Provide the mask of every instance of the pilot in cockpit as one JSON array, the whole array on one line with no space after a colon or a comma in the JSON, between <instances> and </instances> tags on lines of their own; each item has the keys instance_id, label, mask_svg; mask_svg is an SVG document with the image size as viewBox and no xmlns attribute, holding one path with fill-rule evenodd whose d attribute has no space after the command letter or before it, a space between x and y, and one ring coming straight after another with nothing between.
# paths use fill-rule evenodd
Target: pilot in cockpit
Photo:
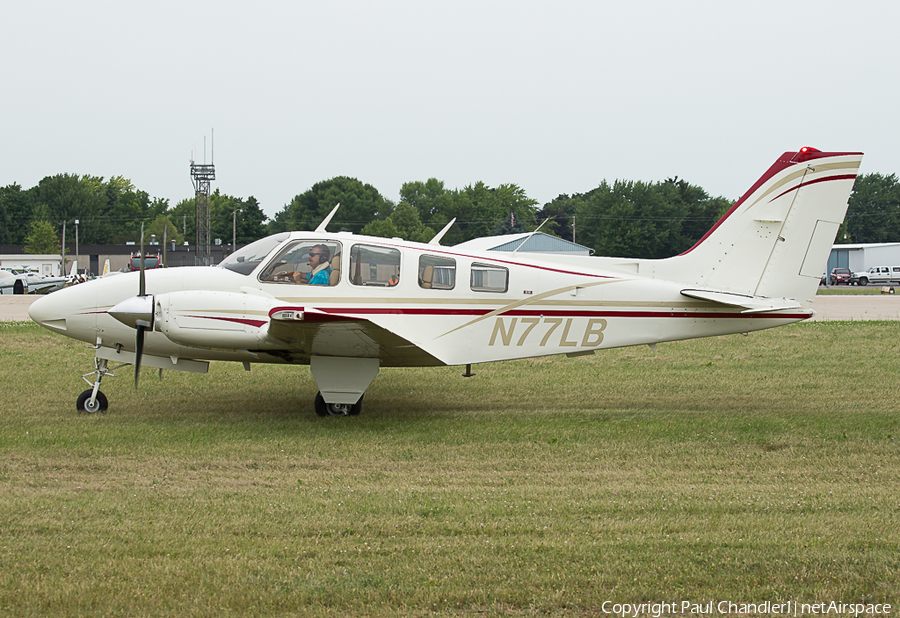
<instances>
[{"instance_id":1,"label":"pilot in cockpit","mask_svg":"<svg viewBox=\"0 0 900 618\"><path fill-rule=\"evenodd\" d=\"M299 284L322 285L329 285L332 269L330 265L330 252L328 247L324 244L318 244L311 248L309 254L309 264L311 273L293 272L294 281Z\"/></svg>"}]
</instances>

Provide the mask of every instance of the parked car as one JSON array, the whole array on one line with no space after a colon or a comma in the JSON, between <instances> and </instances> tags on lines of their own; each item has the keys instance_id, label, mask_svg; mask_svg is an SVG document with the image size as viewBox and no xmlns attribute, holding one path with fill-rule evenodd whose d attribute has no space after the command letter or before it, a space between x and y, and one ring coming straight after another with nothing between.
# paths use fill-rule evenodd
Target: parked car
<instances>
[{"instance_id":1,"label":"parked car","mask_svg":"<svg viewBox=\"0 0 900 618\"><path fill-rule=\"evenodd\" d=\"M878 266L869 268L866 272L853 273L849 282L864 286L870 283L879 284L888 284L892 282L896 282L900 283L900 266Z\"/></svg>"},{"instance_id":2,"label":"parked car","mask_svg":"<svg viewBox=\"0 0 900 618\"><path fill-rule=\"evenodd\" d=\"M161 264L160 256L157 254L144 254L144 266L145 270L160 268ZM129 262L124 269L124 272L140 271L141 253L132 253L130 257Z\"/></svg>"},{"instance_id":3,"label":"parked car","mask_svg":"<svg viewBox=\"0 0 900 618\"><path fill-rule=\"evenodd\" d=\"M830 278L830 284L835 285L844 284L849 285L852 273L849 268L837 267L832 270Z\"/></svg>"}]
</instances>

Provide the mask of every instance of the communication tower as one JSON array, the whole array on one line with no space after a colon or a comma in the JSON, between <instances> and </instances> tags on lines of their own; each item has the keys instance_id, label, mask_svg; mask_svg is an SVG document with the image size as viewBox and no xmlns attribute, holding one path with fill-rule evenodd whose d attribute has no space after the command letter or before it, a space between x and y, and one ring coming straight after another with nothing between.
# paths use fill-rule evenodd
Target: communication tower
<instances>
[{"instance_id":1,"label":"communication tower","mask_svg":"<svg viewBox=\"0 0 900 618\"><path fill-rule=\"evenodd\" d=\"M210 194L211 181L215 180L215 169L214 164L198 164L191 160L190 165L192 181L195 191L196 215L196 253L195 264L207 266L211 264L210 237L211 233Z\"/></svg>"}]
</instances>

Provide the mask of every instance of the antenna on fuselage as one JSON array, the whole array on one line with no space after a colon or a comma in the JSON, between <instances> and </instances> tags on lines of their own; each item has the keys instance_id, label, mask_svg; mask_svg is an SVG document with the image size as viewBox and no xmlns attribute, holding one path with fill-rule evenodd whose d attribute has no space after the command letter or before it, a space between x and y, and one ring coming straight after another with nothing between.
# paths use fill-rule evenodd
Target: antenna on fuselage
<instances>
[{"instance_id":1,"label":"antenna on fuselage","mask_svg":"<svg viewBox=\"0 0 900 618\"><path fill-rule=\"evenodd\" d=\"M453 225L456 220L455 216L447 225L430 240L428 244L436 245L440 245L440 241Z\"/></svg>"},{"instance_id":2,"label":"antenna on fuselage","mask_svg":"<svg viewBox=\"0 0 900 618\"><path fill-rule=\"evenodd\" d=\"M539 230L551 217L548 217L532 232L526 236L518 246L514 249L513 253L517 252L532 236L536 234Z\"/></svg>"},{"instance_id":3,"label":"antenna on fuselage","mask_svg":"<svg viewBox=\"0 0 900 618\"><path fill-rule=\"evenodd\" d=\"M341 203L337 203L337 204L319 225L315 230L316 233L322 233L326 231L325 229L338 209Z\"/></svg>"}]
</instances>

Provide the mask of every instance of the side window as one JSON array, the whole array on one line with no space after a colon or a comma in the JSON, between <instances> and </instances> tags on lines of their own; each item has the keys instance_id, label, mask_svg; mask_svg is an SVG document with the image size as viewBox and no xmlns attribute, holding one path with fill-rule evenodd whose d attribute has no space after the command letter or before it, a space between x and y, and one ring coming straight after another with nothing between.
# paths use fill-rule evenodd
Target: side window
<instances>
[{"instance_id":1,"label":"side window","mask_svg":"<svg viewBox=\"0 0 900 618\"><path fill-rule=\"evenodd\" d=\"M424 289L439 289L446 290L453 289L455 285L456 271L456 264L455 259L436 256L426 255L422 255L419 260L418 273L418 278L419 286Z\"/></svg>"},{"instance_id":2,"label":"side window","mask_svg":"<svg viewBox=\"0 0 900 618\"><path fill-rule=\"evenodd\" d=\"M486 264L476 263L472 263L471 278L470 284L473 291L486 292L506 292L508 288L508 269L501 267Z\"/></svg>"},{"instance_id":3,"label":"side window","mask_svg":"<svg viewBox=\"0 0 900 618\"><path fill-rule=\"evenodd\" d=\"M350 249L350 267L348 275L352 284L362 286L393 287L399 283L400 267L400 250L370 245L357 244Z\"/></svg>"},{"instance_id":4,"label":"side window","mask_svg":"<svg viewBox=\"0 0 900 618\"><path fill-rule=\"evenodd\" d=\"M260 281L267 282L306 285L334 286L340 281L341 244L333 241L298 241L293 243L288 243L285 247L260 274Z\"/></svg>"}]
</instances>

